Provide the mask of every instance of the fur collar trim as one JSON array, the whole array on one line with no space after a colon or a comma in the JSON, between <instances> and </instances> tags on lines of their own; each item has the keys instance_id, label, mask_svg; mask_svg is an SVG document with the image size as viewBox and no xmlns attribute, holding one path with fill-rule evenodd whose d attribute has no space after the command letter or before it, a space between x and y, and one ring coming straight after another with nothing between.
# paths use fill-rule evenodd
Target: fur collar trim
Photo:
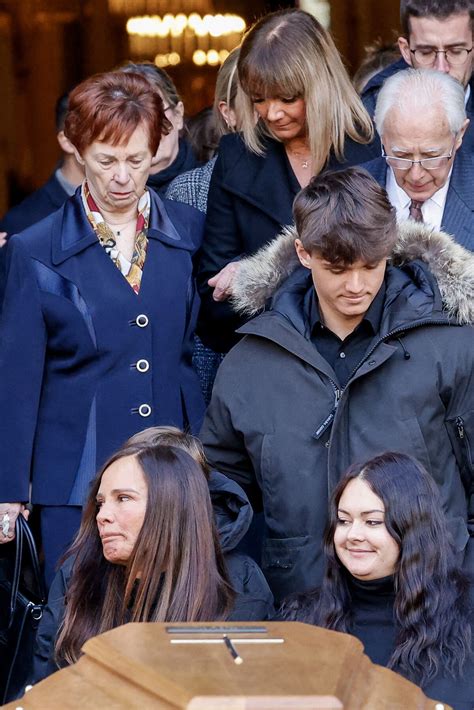
<instances>
[{"instance_id":1,"label":"fur collar trim","mask_svg":"<svg viewBox=\"0 0 474 710\"><path fill-rule=\"evenodd\" d=\"M411 220L399 223L399 237L391 257L391 263L396 266L418 259L423 261L436 278L447 314L460 324L474 323L474 254L455 242L451 236L444 232L432 229ZM294 241L297 236L295 226L286 226L277 237L253 255L242 260L233 283L231 301L234 310L251 318L264 308L267 301L283 283L300 265L294 246Z\"/></svg>"}]
</instances>

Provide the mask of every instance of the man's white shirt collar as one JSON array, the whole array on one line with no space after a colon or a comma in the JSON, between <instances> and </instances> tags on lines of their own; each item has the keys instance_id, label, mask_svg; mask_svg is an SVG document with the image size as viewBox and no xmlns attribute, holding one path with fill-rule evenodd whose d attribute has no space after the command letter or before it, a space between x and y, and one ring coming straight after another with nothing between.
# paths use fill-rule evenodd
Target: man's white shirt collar
<instances>
[{"instance_id":1,"label":"man's white shirt collar","mask_svg":"<svg viewBox=\"0 0 474 710\"><path fill-rule=\"evenodd\" d=\"M423 203L421 209L424 223L428 224L437 229L441 229L442 219L443 215L452 172L452 168L445 183L434 195ZM400 221L409 218L409 210L411 199L403 189L397 183L392 168L387 165L387 171L386 188L391 204L396 208L397 218Z\"/></svg>"}]
</instances>

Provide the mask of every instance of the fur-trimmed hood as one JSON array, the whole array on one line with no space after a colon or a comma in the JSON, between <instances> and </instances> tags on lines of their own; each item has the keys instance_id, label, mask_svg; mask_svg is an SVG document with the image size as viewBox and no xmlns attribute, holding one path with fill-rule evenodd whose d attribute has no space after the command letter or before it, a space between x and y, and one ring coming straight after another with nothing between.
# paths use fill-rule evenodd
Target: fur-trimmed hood
<instances>
[{"instance_id":1,"label":"fur-trimmed hood","mask_svg":"<svg viewBox=\"0 0 474 710\"><path fill-rule=\"evenodd\" d=\"M392 253L390 261L393 266L401 266L409 261L420 260L424 262L436 279L446 313L460 324L474 323L474 254L458 244L447 233L429 228L425 225L408 220L399 224L399 237ZM295 250L294 243L297 234L294 226L286 226L280 235L252 256L242 260L233 283L231 301L234 310L249 317L254 316L264 308L267 302L290 275L301 266Z\"/></svg>"}]
</instances>

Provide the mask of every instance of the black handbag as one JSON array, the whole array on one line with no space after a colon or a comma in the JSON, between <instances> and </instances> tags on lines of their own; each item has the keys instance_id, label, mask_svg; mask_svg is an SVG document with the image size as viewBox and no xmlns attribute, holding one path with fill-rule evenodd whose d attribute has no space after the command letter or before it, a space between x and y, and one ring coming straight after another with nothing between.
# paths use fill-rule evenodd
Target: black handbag
<instances>
[{"instance_id":1,"label":"black handbag","mask_svg":"<svg viewBox=\"0 0 474 710\"><path fill-rule=\"evenodd\" d=\"M31 675L35 640L38 626L42 616L45 603L45 595L35 542L29 526L21 513L15 522L15 543L1 545L0 574L0 704L4 704L22 695Z\"/></svg>"}]
</instances>

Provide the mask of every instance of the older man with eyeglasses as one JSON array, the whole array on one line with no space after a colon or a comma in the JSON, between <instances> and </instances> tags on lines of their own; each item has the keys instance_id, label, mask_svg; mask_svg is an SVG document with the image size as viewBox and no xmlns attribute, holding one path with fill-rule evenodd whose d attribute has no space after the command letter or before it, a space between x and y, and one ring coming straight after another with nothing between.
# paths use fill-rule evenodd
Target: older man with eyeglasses
<instances>
[{"instance_id":1,"label":"older man with eyeglasses","mask_svg":"<svg viewBox=\"0 0 474 710\"><path fill-rule=\"evenodd\" d=\"M461 144L470 121L466 117L463 89L459 82L448 75L434 70L409 69L396 74L386 81L378 96L374 118L381 143L381 157L363 165L387 191L391 203L396 207L398 219L412 219L446 231L465 247L474 252L474 166L471 152Z\"/></svg>"}]
</instances>

